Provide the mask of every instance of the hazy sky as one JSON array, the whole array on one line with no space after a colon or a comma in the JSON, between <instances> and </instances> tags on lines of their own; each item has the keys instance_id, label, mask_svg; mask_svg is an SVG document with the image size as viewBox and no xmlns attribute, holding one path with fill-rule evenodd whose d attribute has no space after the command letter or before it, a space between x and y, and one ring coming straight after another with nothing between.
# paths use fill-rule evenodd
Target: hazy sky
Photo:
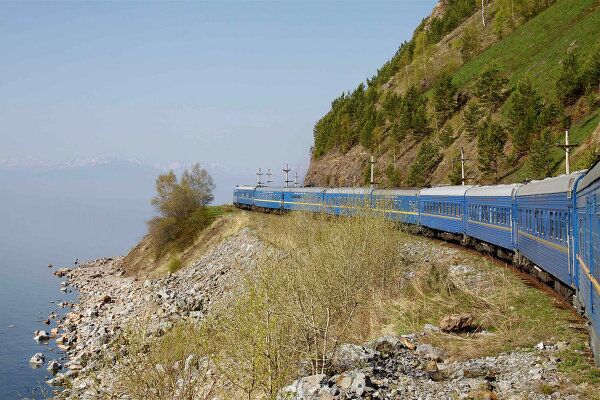
<instances>
[{"instance_id":1,"label":"hazy sky","mask_svg":"<svg viewBox=\"0 0 600 400\"><path fill-rule=\"evenodd\" d=\"M313 125L329 108L332 99L375 73L430 11L436 2L432 0L385 2L119 2L42 2L0 3L0 158L34 157L57 162L94 156L134 158L145 162L167 164L174 161L214 163L233 169L279 168L285 160L294 165L307 164Z\"/></svg>"}]
</instances>

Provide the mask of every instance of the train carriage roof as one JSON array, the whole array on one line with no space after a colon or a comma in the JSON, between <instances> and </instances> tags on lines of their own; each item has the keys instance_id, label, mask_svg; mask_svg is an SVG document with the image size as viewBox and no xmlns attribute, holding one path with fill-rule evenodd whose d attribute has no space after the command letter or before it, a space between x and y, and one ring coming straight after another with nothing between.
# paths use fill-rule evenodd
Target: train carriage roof
<instances>
[{"instance_id":1,"label":"train carriage roof","mask_svg":"<svg viewBox=\"0 0 600 400\"><path fill-rule=\"evenodd\" d=\"M566 193L571 191L577 179L584 174L581 170L568 175L563 175L556 177L547 178L542 180L532 181L524 185L517 190L517 197L523 196L534 195L560 193Z\"/></svg>"},{"instance_id":2,"label":"train carriage roof","mask_svg":"<svg viewBox=\"0 0 600 400\"><path fill-rule=\"evenodd\" d=\"M319 187L289 187L287 188L283 188L282 191L285 192L308 193L323 193L325 190L325 188Z\"/></svg>"},{"instance_id":3,"label":"train carriage roof","mask_svg":"<svg viewBox=\"0 0 600 400\"><path fill-rule=\"evenodd\" d=\"M475 186L469 185L459 185L457 186L441 186L429 188L420 189L419 194L421 196L464 196L466 192Z\"/></svg>"},{"instance_id":4,"label":"train carriage roof","mask_svg":"<svg viewBox=\"0 0 600 400\"><path fill-rule=\"evenodd\" d=\"M267 187L264 186L260 187L256 187L256 191L269 192L280 192L284 189L281 187Z\"/></svg>"},{"instance_id":5,"label":"train carriage roof","mask_svg":"<svg viewBox=\"0 0 600 400\"><path fill-rule=\"evenodd\" d=\"M244 185L240 185L235 188L238 190L253 190L257 187L254 186Z\"/></svg>"},{"instance_id":6,"label":"train carriage roof","mask_svg":"<svg viewBox=\"0 0 600 400\"><path fill-rule=\"evenodd\" d=\"M470 189L466 192L466 197L511 197L515 194L518 189L523 184L507 184L505 185L476 186Z\"/></svg>"},{"instance_id":7,"label":"train carriage roof","mask_svg":"<svg viewBox=\"0 0 600 400\"><path fill-rule=\"evenodd\" d=\"M368 195L370 194L372 190L371 188L357 187L341 187L339 188L327 188L325 191L326 194L351 194L364 195Z\"/></svg>"},{"instance_id":8,"label":"train carriage roof","mask_svg":"<svg viewBox=\"0 0 600 400\"><path fill-rule=\"evenodd\" d=\"M416 189L377 189L373 191L372 195L399 196L417 196L420 190Z\"/></svg>"},{"instance_id":9,"label":"train carriage roof","mask_svg":"<svg viewBox=\"0 0 600 400\"><path fill-rule=\"evenodd\" d=\"M585 174L585 175L579 182L577 189L578 192L584 189L599 179L600 179L600 161L597 161Z\"/></svg>"}]
</instances>

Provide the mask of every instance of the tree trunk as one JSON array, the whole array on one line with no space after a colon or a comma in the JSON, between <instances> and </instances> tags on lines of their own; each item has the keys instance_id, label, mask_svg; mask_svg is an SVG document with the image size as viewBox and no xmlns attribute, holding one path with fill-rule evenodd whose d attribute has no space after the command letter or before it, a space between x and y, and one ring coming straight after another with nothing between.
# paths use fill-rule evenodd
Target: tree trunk
<instances>
[{"instance_id":1,"label":"tree trunk","mask_svg":"<svg viewBox=\"0 0 600 400\"><path fill-rule=\"evenodd\" d=\"M482 0L481 3L482 4L481 8L482 22L483 26L487 25L486 24L485 18L485 14L484 1L486 0Z\"/></svg>"}]
</instances>

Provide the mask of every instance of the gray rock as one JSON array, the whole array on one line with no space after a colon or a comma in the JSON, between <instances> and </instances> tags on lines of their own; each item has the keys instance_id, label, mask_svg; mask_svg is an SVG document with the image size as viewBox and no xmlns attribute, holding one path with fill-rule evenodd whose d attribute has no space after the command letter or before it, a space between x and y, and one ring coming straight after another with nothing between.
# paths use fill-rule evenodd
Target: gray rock
<instances>
[{"instance_id":1,"label":"gray rock","mask_svg":"<svg viewBox=\"0 0 600 400\"><path fill-rule=\"evenodd\" d=\"M341 344L331 358L331 365L333 370L337 372L343 372L348 370L366 366L373 358L374 354L372 349L352 344Z\"/></svg>"},{"instance_id":2,"label":"gray rock","mask_svg":"<svg viewBox=\"0 0 600 400\"><path fill-rule=\"evenodd\" d=\"M38 366L42 365L45 361L45 357L43 353L37 353L33 355L29 361L29 363L33 365Z\"/></svg>"},{"instance_id":3,"label":"gray rock","mask_svg":"<svg viewBox=\"0 0 600 400\"><path fill-rule=\"evenodd\" d=\"M422 357L429 360L438 361L442 361L445 355L442 349L433 346L429 344L419 344L416 348L415 352Z\"/></svg>"},{"instance_id":4,"label":"gray rock","mask_svg":"<svg viewBox=\"0 0 600 400\"><path fill-rule=\"evenodd\" d=\"M47 384L54 387L61 386L65 383L65 379L63 374L58 373L55 377L46 381Z\"/></svg>"},{"instance_id":5,"label":"gray rock","mask_svg":"<svg viewBox=\"0 0 600 400\"><path fill-rule=\"evenodd\" d=\"M326 375L322 374L318 374L298 379L291 384L281 389L275 398L278 400L318 400L333 399L334 392L332 393L331 389L326 386L324 386L327 381Z\"/></svg>"},{"instance_id":6,"label":"gray rock","mask_svg":"<svg viewBox=\"0 0 600 400\"><path fill-rule=\"evenodd\" d=\"M38 330L34 332L34 340L39 342L43 342L47 341L51 338L50 334L43 330Z\"/></svg>"},{"instance_id":7,"label":"gray rock","mask_svg":"<svg viewBox=\"0 0 600 400\"><path fill-rule=\"evenodd\" d=\"M62 370L62 364L58 363L59 362L55 360L51 360L48 364L47 370L53 374L56 374L61 368Z\"/></svg>"},{"instance_id":8,"label":"gray rock","mask_svg":"<svg viewBox=\"0 0 600 400\"><path fill-rule=\"evenodd\" d=\"M431 324L425 324L423 327L423 331L427 333L436 333L440 332L440 328L438 326Z\"/></svg>"}]
</instances>

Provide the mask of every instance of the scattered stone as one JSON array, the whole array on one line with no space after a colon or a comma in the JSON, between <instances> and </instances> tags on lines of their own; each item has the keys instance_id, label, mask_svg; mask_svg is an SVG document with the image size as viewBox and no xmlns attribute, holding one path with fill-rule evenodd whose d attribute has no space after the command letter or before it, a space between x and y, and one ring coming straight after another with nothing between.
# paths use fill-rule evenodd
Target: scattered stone
<instances>
[{"instance_id":1,"label":"scattered stone","mask_svg":"<svg viewBox=\"0 0 600 400\"><path fill-rule=\"evenodd\" d=\"M331 359L331 364L334 371L342 372L364 366L371 360L373 359L374 354L371 349L356 345L350 344L342 344L334 353Z\"/></svg>"},{"instance_id":2,"label":"scattered stone","mask_svg":"<svg viewBox=\"0 0 600 400\"><path fill-rule=\"evenodd\" d=\"M415 352L420 356L428 360L438 361L442 361L445 355L442 349L433 346L429 344L418 344L416 348Z\"/></svg>"},{"instance_id":3,"label":"scattered stone","mask_svg":"<svg viewBox=\"0 0 600 400\"><path fill-rule=\"evenodd\" d=\"M68 274L71 270L68 268L61 268L57 270L52 273L59 278L63 277Z\"/></svg>"},{"instance_id":4,"label":"scattered stone","mask_svg":"<svg viewBox=\"0 0 600 400\"><path fill-rule=\"evenodd\" d=\"M47 370L53 374L54 376L61 368L62 370L62 365L55 360L51 360L48 364Z\"/></svg>"},{"instance_id":5,"label":"scattered stone","mask_svg":"<svg viewBox=\"0 0 600 400\"><path fill-rule=\"evenodd\" d=\"M38 366L42 365L45 361L45 357L43 353L37 353L33 355L29 361L29 363L33 365Z\"/></svg>"},{"instance_id":6,"label":"scattered stone","mask_svg":"<svg viewBox=\"0 0 600 400\"><path fill-rule=\"evenodd\" d=\"M426 333L438 333L440 332L440 328L437 326L430 324L425 324L423 327L423 331Z\"/></svg>"},{"instance_id":7,"label":"scattered stone","mask_svg":"<svg viewBox=\"0 0 600 400\"><path fill-rule=\"evenodd\" d=\"M48 341L51 337L50 336L46 331L42 330L36 330L34 333L34 337L33 339L38 342L44 342Z\"/></svg>"},{"instance_id":8,"label":"scattered stone","mask_svg":"<svg viewBox=\"0 0 600 400\"><path fill-rule=\"evenodd\" d=\"M544 350L545 346L544 342L542 342L538 343L535 347L535 349L536 349L540 351Z\"/></svg>"},{"instance_id":9,"label":"scattered stone","mask_svg":"<svg viewBox=\"0 0 600 400\"><path fill-rule=\"evenodd\" d=\"M46 381L46 383L50 386L56 387L61 386L64 384L65 380L65 378L63 374L57 373L55 377Z\"/></svg>"},{"instance_id":10,"label":"scattered stone","mask_svg":"<svg viewBox=\"0 0 600 400\"><path fill-rule=\"evenodd\" d=\"M453 315L448 315L442 318L439 325L441 330L445 332L462 332L474 329L473 322L473 316L470 314L451 314Z\"/></svg>"}]
</instances>

